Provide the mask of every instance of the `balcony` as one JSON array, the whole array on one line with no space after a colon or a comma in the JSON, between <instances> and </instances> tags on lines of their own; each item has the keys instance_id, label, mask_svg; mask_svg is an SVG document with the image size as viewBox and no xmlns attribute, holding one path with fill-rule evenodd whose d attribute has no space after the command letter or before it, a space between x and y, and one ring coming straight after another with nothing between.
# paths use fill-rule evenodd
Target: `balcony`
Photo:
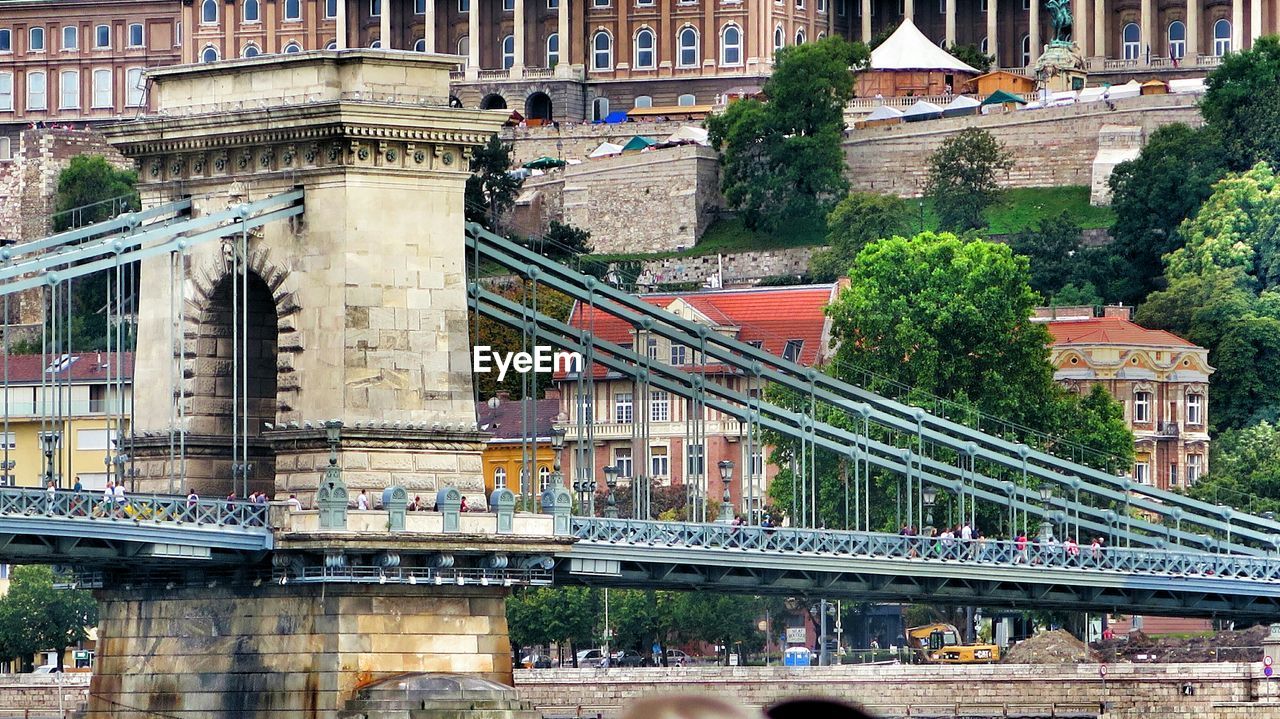
<instances>
[{"instance_id":1,"label":"balcony","mask_svg":"<svg viewBox=\"0 0 1280 719\"><path fill-rule=\"evenodd\" d=\"M1157 422L1156 431L1156 435L1163 438L1176 438L1180 436L1180 428L1178 423L1173 421Z\"/></svg>"},{"instance_id":2,"label":"balcony","mask_svg":"<svg viewBox=\"0 0 1280 719\"><path fill-rule=\"evenodd\" d=\"M46 416L53 417L60 415L74 417L114 414L129 410L120 400L76 400L59 404L55 401L37 402L10 402L7 406L8 416L12 419L22 419ZM4 408L0 406L0 412L4 412Z\"/></svg>"},{"instance_id":3,"label":"balcony","mask_svg":"<svg viewBox=\"0 0 1280 719\"><path fill-rule=\"evenodd\" d=\"M639 434L640 428L638 423L594 423L592 437L597 441L630 440L634 431ZM708 420L704 422L706 436L726 436L734 438L745 435L746 429L740 421L731 419L725 420ZM649 438L668 437L684 437L687 426L682 422L649 422ZM566 429L565 441L572 441L589 436L585 429L576 425L569 425Z\"/></svg>"}]
</instances>

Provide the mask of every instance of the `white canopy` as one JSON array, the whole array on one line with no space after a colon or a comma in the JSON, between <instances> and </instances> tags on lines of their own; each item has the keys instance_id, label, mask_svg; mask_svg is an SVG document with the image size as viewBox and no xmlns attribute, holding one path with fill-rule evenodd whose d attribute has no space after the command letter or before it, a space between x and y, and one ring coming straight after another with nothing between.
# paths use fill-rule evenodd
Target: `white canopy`
<instances>
[{"instance_id":1,"label":"white canopy","mask_svg":"<svg viewBox=\"0 0 1280 719\"><path fill-rule=\"evenodd\" d=\"M682 126L668 137L666 138L666 142L670 142L691 141L703 145L709 145L708 132L706 129L693 126Z\"/></svg>"},{"instance_id":2,"label":"white canopy","mask_svg":"<svg viewBox=\"0 0 1280 719\"><path fill-rule=\"evenodd\" d=\"M1087 87L1080 91L1078 98L1078 102L1083 103L1099 101L1102 97L1107 88L1102 86Z\"/></svg>"},{"instance_id":3,"label":"white canopy","mask_svg":"<svg viewBox=\"0 0 1280 719\"><path fill-rule=\"evenodd\" d=\"M942 112L942 108L923 99L918 101L902 114L903 118L929 115L940 115Z\"/></svg>"},{"instance_id":4,"label":"white canopy","mask_svg":"<svg viewBox=\"0 0 1280 719\"><path fill-rule=\"evenodd\" d=\"M956 97L943 108L949 110L970 108L974 107L978 107L982 104L977 100L968 96L961 95Z\"/></svg>"},{"instance_id":5,"label":"white canopy","mask_svg":"<svg viewBox=\"0 0 1280 719\"><path fill-rule=\"evenodd\" d=\"M937 46L919 31L910 18L904 20L894 33L872 52L870 66L874 70L931 70L980 74L976 69L962 62Z\"/></svg>"},{"instance_id":6,"label":"white canopy","mask_svg":"<svg viewBox=\"0 0 1280 719\"><path fill-rule=\"evenodd\" d=\"M608 142L604 142L588 155L589 158L596 158L620 154L622 153L623 147L614 143Z\"/></svg>"},{"instance_id":7,"label":"white canopy","mask_svg":"<svg viewBox=\"0 0 1280 719\"><path fill-rule=\"evenodd\" d=\"M1175 94L1192 94L1205 92L1205 78L1191 78L1187 79L1177 79L1168 81L1169 91Z\"/></svg>"},{"instance_id":8,"label":"white canopy","mask_svg":"<svg viewBox=\"0 0 1280 719\"><path fill-rule=\"evenodd\" d=\"M865 119L867 121L875 121L900 118L904 115L902 111L890 106L883 105L874 109Z\"/></svg>"},{"instance_id":9,"label":"white canopy","mask_svg":"<svg viewBox=\"0 0 1280 719\"><path fill-rule=\"evenodd\" d=\"M1111 100L1130 98L1137 97L1141 94L1141 86L1135 82L1131 82L1123 85L1111 86L1104 94L1103 98Z\"/></svg>"}]
</instances>

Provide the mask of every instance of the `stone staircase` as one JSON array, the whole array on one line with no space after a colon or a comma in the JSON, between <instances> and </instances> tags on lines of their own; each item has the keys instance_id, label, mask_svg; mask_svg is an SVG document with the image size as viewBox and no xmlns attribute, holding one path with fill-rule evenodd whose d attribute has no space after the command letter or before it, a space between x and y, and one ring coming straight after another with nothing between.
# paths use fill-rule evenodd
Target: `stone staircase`
<instances>
[{"instance_id":1,"label":"stone staircase","mask_svg":"<svg viewBox=\"0 0 1280 719\"><path fill-rule=\"evenodd\" d=\"M411 674L390 678L360 689L338 714L338 719L542 719L542 714L532 708L530 703L519 700L515 688L481 678L454 674Z\"/></svg>"}]
</instances>

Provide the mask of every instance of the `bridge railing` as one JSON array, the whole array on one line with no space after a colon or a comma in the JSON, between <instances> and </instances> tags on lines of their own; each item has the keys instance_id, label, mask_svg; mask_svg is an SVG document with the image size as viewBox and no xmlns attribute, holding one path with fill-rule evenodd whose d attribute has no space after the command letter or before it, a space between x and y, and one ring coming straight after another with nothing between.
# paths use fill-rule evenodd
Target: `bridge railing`
<instances>
[{"instance_id":1,"label":"bridge railing","mask_svg":"<svg viewBox=\"0 0 1280 719\"><path fill-rule=\"evenodd\" d=\"M268 529L268 505L239 501L201 499L190 501L187 497L150 495L126 496L123 501L108 500L103 494L85 491L80 492L60 490L51 493L46 489L0 487L0 516L42 517L102 521L127 521L137 523L173 523L230 528Z\"/></svg>"},{"instance_id":2,"label":"bridge railing","mask_svg":"<svg viewBox=\"0 0 1280 719\"><path fill-rule=\"evenodd\" d=\"M986 566L998 565L1034 569L1060 569L1180 577L1207 577L1272 582L1280 580L1280 557L1223 555L1194 551L1100 547L1069 545L1057 542L926 537L882 533L645 521L575 517L572 522L573 536L582 541L635 546L779 553L810 556L820 555L946 563L962 563Z\"/></svg>"}]
</instances>

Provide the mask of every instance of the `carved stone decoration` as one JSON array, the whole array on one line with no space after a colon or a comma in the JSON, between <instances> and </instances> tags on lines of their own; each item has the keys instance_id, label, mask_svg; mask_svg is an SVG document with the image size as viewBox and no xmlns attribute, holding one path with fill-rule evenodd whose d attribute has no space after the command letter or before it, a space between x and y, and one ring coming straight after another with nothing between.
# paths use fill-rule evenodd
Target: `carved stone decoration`
<instances>
[{"instance_id":1,"label":"carved stone decoration","mask_svg":"<svg viewBox=\"0 0 1280 719\"><path fill-rule=\"evenodd\" d=\"M304 152L303 159L307 165L313 165L316 163L319 152L318 144L313 143L309 144Z\"/></svg>"}]
</instances>

